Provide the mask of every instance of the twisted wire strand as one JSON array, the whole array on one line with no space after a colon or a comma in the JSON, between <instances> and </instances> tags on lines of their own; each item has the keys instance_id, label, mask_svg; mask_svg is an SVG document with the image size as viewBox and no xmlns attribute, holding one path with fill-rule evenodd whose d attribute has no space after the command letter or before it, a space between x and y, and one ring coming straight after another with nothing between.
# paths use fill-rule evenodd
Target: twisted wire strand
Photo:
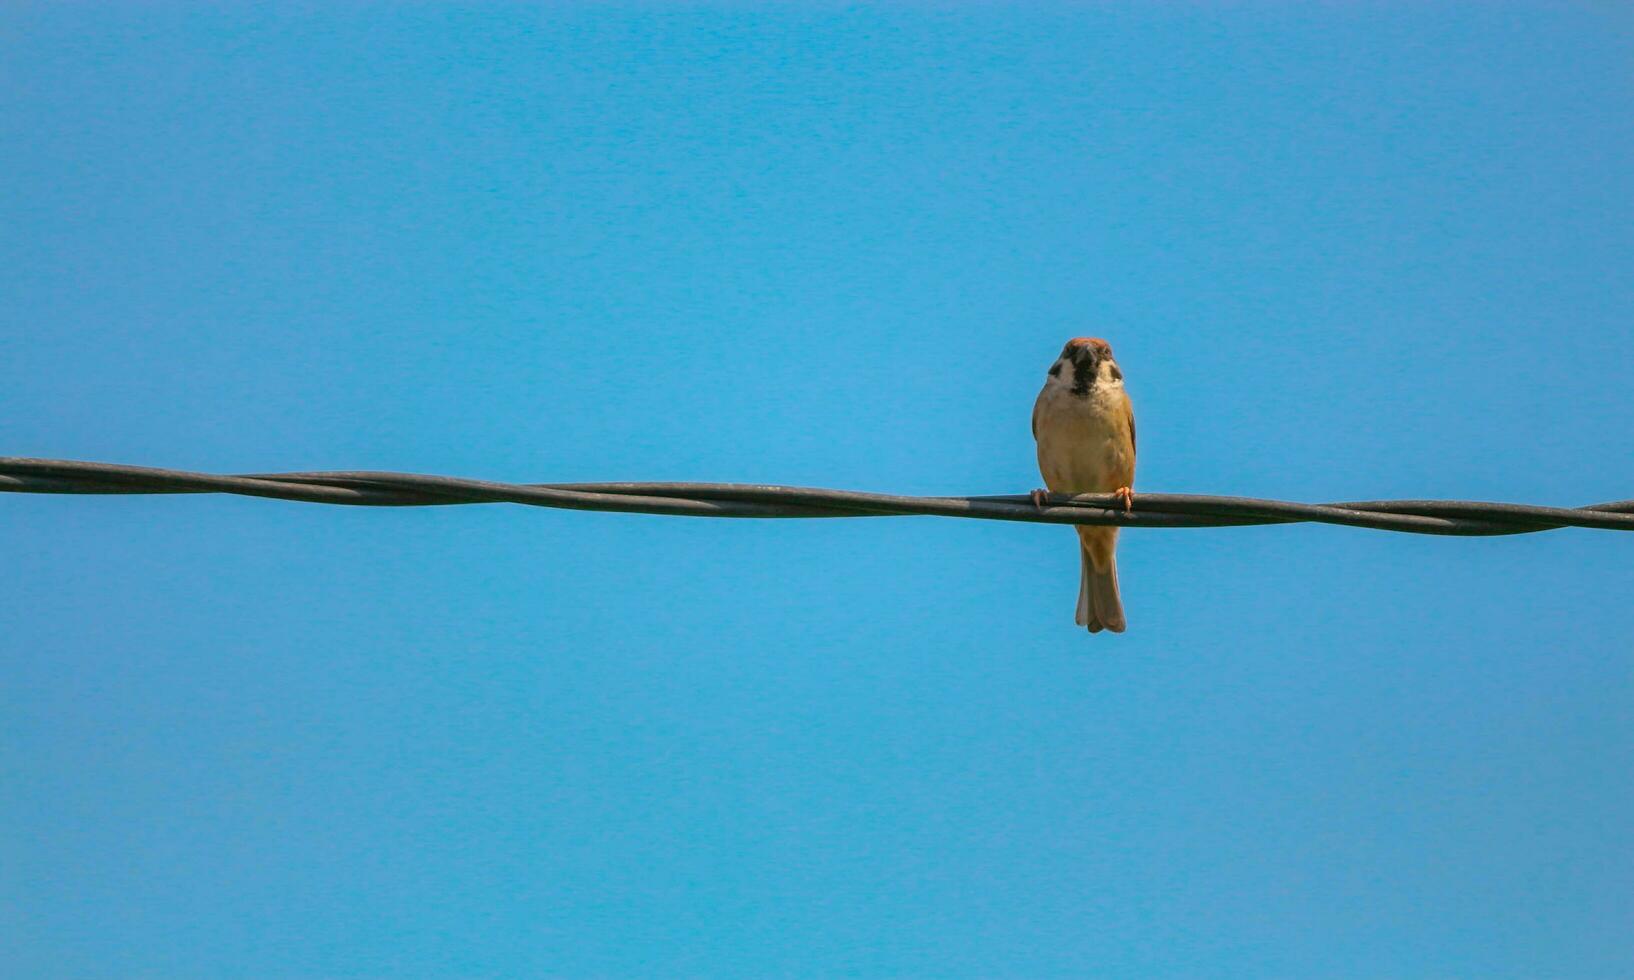
<instances>
[{"instance_id":1,"label":"twisted wire strand","mask_svg":"<svg viewBox=\"0 0 1634 980\"><path fill-rule=\"evenodd\" d=\"M431 506L485 503L509 503L566 509L687 516L754 518L822 518L925 515L1054 524L1111 525L1133 527L1219 527L1308 522L1423 534L1482 536L1528 533L1567 527L1634 531L1634 499L1573 508L1457 500L1387 500L1314 504L1242 497L1140 492L1127 512L1114 494L1047 495L1041 508L1025 495L925 497L768 485L658 482L522 484L389 472L304 472L222 475L70 460L0 457L0 492L59 494L138 494L223 493L303 502L363 506Z\"/></svg>"}]
</instances>

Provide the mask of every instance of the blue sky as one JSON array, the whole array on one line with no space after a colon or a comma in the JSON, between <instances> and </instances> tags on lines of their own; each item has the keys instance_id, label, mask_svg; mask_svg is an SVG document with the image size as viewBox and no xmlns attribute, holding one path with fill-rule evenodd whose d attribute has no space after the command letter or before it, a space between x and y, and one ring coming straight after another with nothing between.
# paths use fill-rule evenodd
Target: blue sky
<instances>
[{"instance_id":1,"label":"blue sky","mask_svg":"<svg viewBox=\"0 0 1634 980\"><path fill-rule=\"evenodd\" d=\"M521 481L698 479L926 493L1012 493L1038 485L1027 423L1034 394L1065 337L1110 338L1141 419L1138 489L1328 500L1450 496L1572 505L1633 496L1634 17L1621 5L748 7L21 6L0 12L0 452L207 470L388 469ZM1064 528L944 520L716 521L485 507L364 510L228 498L0 498L0 925L12 970L27 976L1627 976L1632 974L1634 537L1586 531L1471 541L1310 527L1126 532L1119 554L1130 632L1092 638L1071 626L1078 558Z\"/></svg>"}]
</instances>

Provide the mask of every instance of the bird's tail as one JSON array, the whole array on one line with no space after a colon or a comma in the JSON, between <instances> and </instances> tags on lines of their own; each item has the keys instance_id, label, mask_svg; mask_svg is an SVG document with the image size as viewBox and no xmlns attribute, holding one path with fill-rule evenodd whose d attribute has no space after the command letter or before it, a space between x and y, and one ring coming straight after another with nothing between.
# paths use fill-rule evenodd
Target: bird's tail
<instances>
[{"instance_id":1,"label":"bird's tail","mask_svg":"<svg viewBox=\"0 0 1634 980\"><path fill-rule=\"evenodd\" d=\"M1115 555L1115 538L1091 540L1086 534L1081 542L1081 581L1075 620L1078 625L1084 626L1092 633L1100 632L1103 628L1119 634L1125 630L1126 622L1119 591Z\"/></svg>"}]
</instances>

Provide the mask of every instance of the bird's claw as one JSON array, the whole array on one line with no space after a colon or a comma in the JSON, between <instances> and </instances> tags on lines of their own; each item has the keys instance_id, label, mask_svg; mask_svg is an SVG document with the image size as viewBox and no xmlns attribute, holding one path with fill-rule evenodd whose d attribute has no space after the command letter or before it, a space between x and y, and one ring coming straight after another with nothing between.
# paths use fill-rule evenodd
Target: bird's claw
<instances>
[{"instance_id":1,"label":"bird's claw","mask_svg":"<svg viewBox=\"0 0 1634 980\"><path fill-rule=\"evenodd\" d=\"M1041 509L1045 506L1047 490L1039 489L1035 489L1030 492L1030 498L1035 508Z\"/></svg>"},{"instance_id":2,"label":"bird's claw","mask_svg":"<svg viewBox=\"0 0 1634 980\"><path fill-rule=\"evenodd\" d=\"M1125 513L1132 511L1134 495L1131 487L1125 486L1114 491L1114 495L1122 502Z\"/></svg>"}]
</instances>

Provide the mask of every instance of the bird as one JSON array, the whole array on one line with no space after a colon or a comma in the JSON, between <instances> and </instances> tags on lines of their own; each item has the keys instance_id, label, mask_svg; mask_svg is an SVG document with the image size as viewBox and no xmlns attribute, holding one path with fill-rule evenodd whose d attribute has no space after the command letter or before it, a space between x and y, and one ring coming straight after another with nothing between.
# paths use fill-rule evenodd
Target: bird
<instances>
[{"instance_id":1,"label":"bird","mask_svg":"<svg viewBox=\"0 0 1634 980\"><path fill-rule=\"evenodd\" d=\"M1136 458L1136 440L1133 408L1110 346L1104 339L1082 337L1069 340L1048 372L1033 410L1032 427L1040 472L1049 491L1060 494L1115 493L1127 511L1133 509L1133 481ZM1074 622L1095 634L1105 629L1120 634L1127 626L1120 596L1115 555L1118 529L1110 526L1075 526L1079 541L1081 580ZM1043 506L1045 490L1032 491L1034 505Z\"/></svg>"}]
</instances>

